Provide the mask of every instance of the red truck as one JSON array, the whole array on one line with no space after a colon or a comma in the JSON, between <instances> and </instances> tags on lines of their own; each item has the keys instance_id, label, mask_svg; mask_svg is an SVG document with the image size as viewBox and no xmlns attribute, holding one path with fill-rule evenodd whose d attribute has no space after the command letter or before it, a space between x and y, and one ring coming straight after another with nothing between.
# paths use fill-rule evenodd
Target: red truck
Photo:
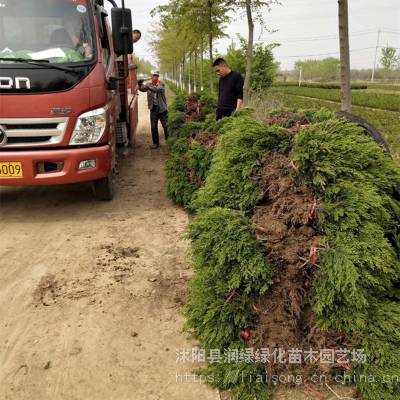
<instances>
[{"instance_id":1,"label":"red truck","mask_svg":"<svg viewBox=\"0 0 400 400\"><path fill-rule=\"evenodd\" d=\"M0 186L49 185L67 184L91 181L97 198L109 201L113 198L117 163L117 147L133 145L137 123L137 93L129 93L127 55L133 53L131 11L126 8L123 0L121 9L117 7L115 1L109 0L113 6L111 12L112 32L108 14L104 6L104 0L0 0Z\"/></svg>"}]
</instances>

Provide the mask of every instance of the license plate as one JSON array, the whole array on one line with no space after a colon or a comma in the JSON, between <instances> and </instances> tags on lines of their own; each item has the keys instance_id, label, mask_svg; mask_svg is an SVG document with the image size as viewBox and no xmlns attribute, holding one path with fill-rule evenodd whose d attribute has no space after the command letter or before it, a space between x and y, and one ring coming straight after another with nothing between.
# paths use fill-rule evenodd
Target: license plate
<instances>
[{"instance_id":1,"label":"license plate","mask_svg":"<svg viewBox=\"0 0 400 400\"><path fill-rule=\"evenodd\" d=\"M22 178L23 176L23 170L22 163L20 162L0 162L0 178Z\"/></svg>"}]
</instances>

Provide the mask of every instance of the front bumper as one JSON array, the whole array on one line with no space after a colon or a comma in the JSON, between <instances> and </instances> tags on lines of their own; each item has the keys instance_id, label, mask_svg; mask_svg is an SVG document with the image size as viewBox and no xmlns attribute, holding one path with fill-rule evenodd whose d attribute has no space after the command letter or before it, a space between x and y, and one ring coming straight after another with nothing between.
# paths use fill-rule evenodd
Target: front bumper
<instances>
[{"instance_id":1,"label":"front bumper","mask_svg":"<svg viewBox=\"0 0 400 400\"><path fill-rule=\"evenodd\" d=\"M90 148L59 150L55 149L19 151L6 151L0 152L0 162L21 162L23 170L23 178L0 178L0 186L50 185L67 184L76 183L95 180L103 178L109 175L111 169L112 159L112 148L108 145ZM51 172L41 172L38 166L44 163L59 163L61 166L59 171ZM79 166L81 162L88 160L96 160L96 166L89 169L79 170Z\"/></svg>"}]
</instances>

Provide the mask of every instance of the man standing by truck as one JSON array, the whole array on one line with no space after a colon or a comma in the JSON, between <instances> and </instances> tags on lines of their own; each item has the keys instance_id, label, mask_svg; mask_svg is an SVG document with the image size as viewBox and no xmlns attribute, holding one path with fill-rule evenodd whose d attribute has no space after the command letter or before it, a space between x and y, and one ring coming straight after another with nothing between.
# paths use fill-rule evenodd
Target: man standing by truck
<instances>
[{"instance_id":1,"label":"man standing by truck","mask_svg":"<svg viewBox=\"0 0 400 400\"><path fill-rule=\"evenodd\" d=\"M151 73L151 82L146 84L145 85L143 80L138 80L139 90L143 92L147 92L148 102L148 106L150 113L151 128L153 144L150 148L155 149L159 147L159 139L158 122L160 121L163 127L165 138L167 141L168 137L168 116L167 103L165 89L165 84L158 79L160 74L157 70Z\"/></svg>"},{"instance_id":2,"label":"man standing by truck","mask_svg":"<svg viewBox=\"0 0 400 400\"><path fill-rule=\"evenodd\" d=\"M231 70L226 61L222 58L218 58L213 65L215 71L218 76L220 76L219 87L219 92L217 114L217 120L230 116L242 107L243 101L243 94L244 78L238 73Z\"/></svg>"}]
</instances>

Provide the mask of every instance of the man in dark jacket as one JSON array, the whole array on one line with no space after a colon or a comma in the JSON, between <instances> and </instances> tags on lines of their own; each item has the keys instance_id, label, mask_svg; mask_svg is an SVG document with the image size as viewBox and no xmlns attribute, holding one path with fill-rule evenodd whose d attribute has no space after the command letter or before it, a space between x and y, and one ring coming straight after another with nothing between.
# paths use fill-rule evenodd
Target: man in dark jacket
<instances>
[{"instance_id":1,"label":"man in dark jacket","mask_svg":"<svg viewBox=\"0 0 400 400\"><path fill-rule=\"evenodd\" d=\"M165 84L159 80L159 71L154 71L151 76L151 82L146 84L145 85L143 80L138 80L139 90L143 92L147 92L148 102L148 106L150 113L151 128L153 144L151 148L155 149L159 147L159 140L158 121L160 121L164 130L165 139L168 139L168 116L167 103L165 89Z\"/></svg>"},{"instance_id":2,"label":"man in dark jacket","mask_svg":"<svg viewBox=\"0 0 400 400\"><path fill-rule=\"evenodd\" d=\"M215 71L218 76L220 76L219 87L219 92L217 112L217 120L230 116L242 107L243 101L243 93L244 79L240 74L230 69L226 61L222 58L218 58L213 65Z\"/></svg>"}]
</instances>

